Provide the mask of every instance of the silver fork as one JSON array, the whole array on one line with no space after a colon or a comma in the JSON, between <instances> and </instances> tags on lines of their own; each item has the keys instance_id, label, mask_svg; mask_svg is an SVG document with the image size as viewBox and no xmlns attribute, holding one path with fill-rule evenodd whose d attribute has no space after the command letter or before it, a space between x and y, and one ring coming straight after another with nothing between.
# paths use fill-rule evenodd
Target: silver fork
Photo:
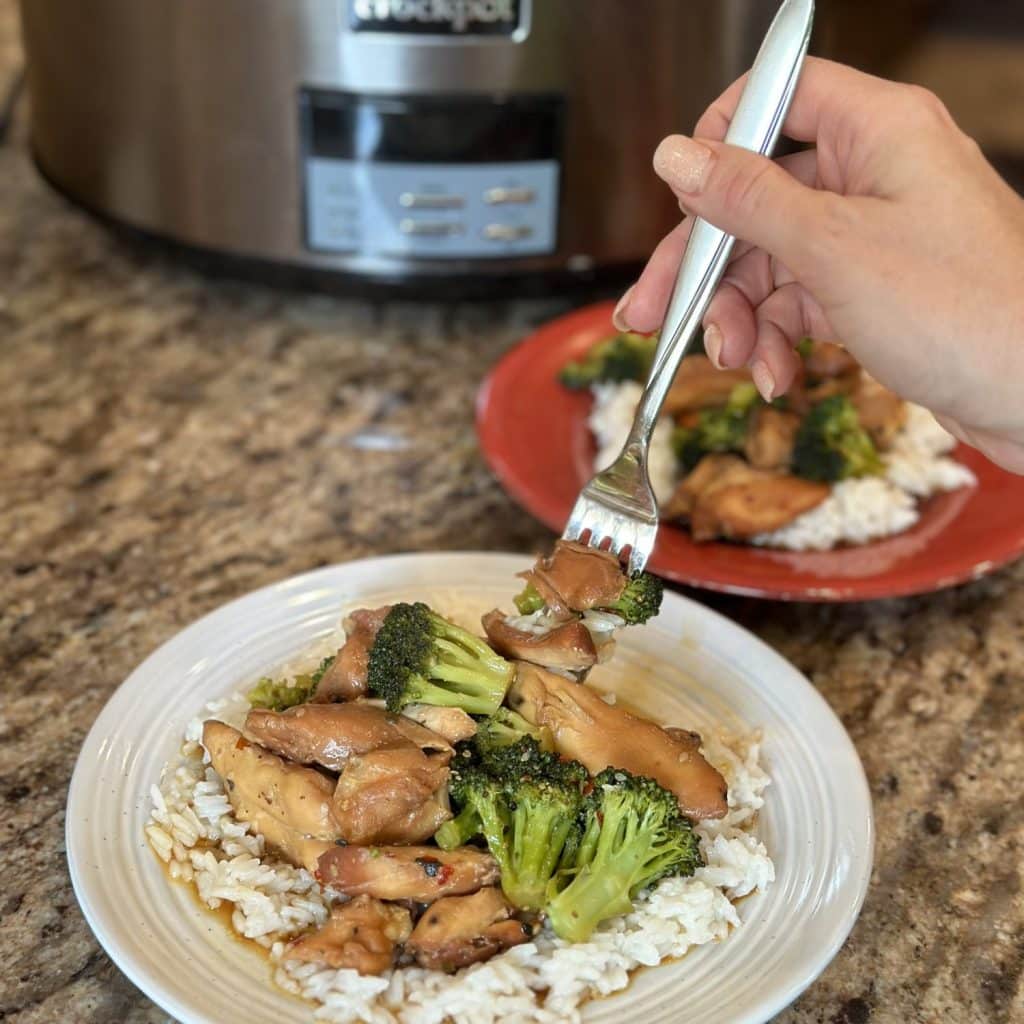
<instances>
[{"instance_id":1,"label":"silver fork","mask_svg":"<svg viewBox=\"0 0 1024 1024\"><path fill-rule=\"evenodd\" d=\"M630 574L643 570L654 547L660 519L647 468L649 446L660 410L681 361L689 349L727 265L735 239L698 217L693 226L670 300L653 365L622 452L608 468L594 476L579 495L563 533L565 540L580 540L589 533L588 545L601 548L607 541L612 552L621 558L628 548ZM755 61L726 136L726 142L768 155L775 147L797 83L810 40L814 9L813 0L785 0L771 25Z\"/></svg>"}]
</instances>

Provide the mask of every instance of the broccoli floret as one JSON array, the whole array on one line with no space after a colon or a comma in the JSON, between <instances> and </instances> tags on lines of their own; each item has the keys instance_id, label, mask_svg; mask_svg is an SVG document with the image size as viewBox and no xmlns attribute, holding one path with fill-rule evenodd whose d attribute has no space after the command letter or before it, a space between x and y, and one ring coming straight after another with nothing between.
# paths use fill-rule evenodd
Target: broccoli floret
<instances>
[{"instance_id":1,"label":"broccoli floret","mask_svg":"<svg viewBox=\"0 0 1024 1024\"><path fill-rule=\"evenodd\" d=\"M461 809L457 818L445 824L434 837L446 848L457 839L481 833L500 867L502 889L516 907L538 910L543 906L547 889L559 865L565 843L574 830L587 774L579 763L561 761L553 754L543 751L531 736L517 743L488 750L480 759L458 759L451 769L450 798Z\"/></svg>"},{"instance_id":2,"label":"broccoli floret","mask_svg":"<svg viewBox=\"0 0 1024 1024\"><path fill-rule=\"evenodd\" d=\"M658 577L646 572L641 572L633 575L628 581L617 601L600 609L621 616L628 625L643 624L659 613L664 591L663 581Z\"/></svg>"},{"instance_id":3,"label":"broccoli floret","mask_svg":"<svg viewBox=\"0 0 1024 1024\"><path fill-rule=\"evenodd\" d=\"M726 403L725 410L733 415L746 415L761 400L756 386L751 380L736 384L732 389Z\"/></svg>"},{"instance_id":4,"label":"broccoli floret","mask_svg":"<svg viewBox=\"0 0 1024 1024\"><path fill-rule=\"evenodd\" d=\"M524 779L544 779L557 783L579 788L586 784L589 777L585 769L579 762L561 759L552 750L546 750L534 736L524 736L512 744L486 747L482 749L477 745L476 752L481 766L489 773L503 780L506 784L511 785L514 781Z\"/></svg>"},{"instance_id":5,"label":"broccoli floret","mask_svg":"<svg viewBox=\"0 0 1024 1024\"><path fill-rule=\"evenodd\" d=\"M536 589L532 583L528 583L524 589L514 598L514 602L521 615L529 615L542 609L545 605L544 599Z\"/></svg>"},{"instance_id":6,"label":"broccoli floret","mask_svg":"<svg viewBox=\"0 0 1024 1024\"><path fill-rule=\"evenodd\" d=\"M527 736L536 740L542 750L553 750L553 741L549 730L542 727L534 726L519 714L505 707L500 707L495 714L479 722L477 732L474 738L474 744L477 750L482 752L492 748L511 745Z\"/></svg>"},{"instance_id":7,"label":"broccoli floret","mask_svg":"<svg viewBox=\"0 0 1024 1024\"><path fill-rule=\"evenodd\" d=\"M648 336L632 333L622 333L599 343L591 348L582 360L570 363L563 367L559 379L564 386L574 390L585 389L598 382L615 381L645 381L653 363L658 341L657 336Z\"/></svg>"},{"instance_id":8,"label":"broccoli floret","mask_svg":"<svg viewBox=\"0 0 1024 1024\"><path fill-rule=\"evenodd\" d=\"M814 340L809 337L805 337L796 345L795 349L802 359L807 359L812 353L814 349Z\"/></svg>"},{"instance_id":9,"label":"broccoli floret","mask_svg":"<svg viewBox=\"0 0 1024 1024\"><path fill-rule=\"evenodd\" d=\"M680 427L675 428L671 437L671 442L673 450L681 471L685 475L690 473L708 452L702 442L699 427Z\"/></svg>"},{"instance_id":10,"label":"broccoli floret","mask_svg":"<svg viewBox=\"0 0 1024 1024\"><path fill-rule=\"evenodd\" d=\"M572 830L581 799L578 788L548 780L524 779L513 790L504 792L511 813L505 818L509 823L502 836L500 846L492 843L491 835L486 832L490 849L501 867L503 892L516 907L539 910L544 904L548 887L559 866L562 850Z\"/></svg>"},{"instance_id":11,"label":"broccoli floret","mask_svg":"<svg viewBox=\"0 0 1024 1024\"><path fill-rule=\"evenodd\" d=\"M467 804L460 813L440 826L434 834L434 840L439 847L444 850L451 850L465 845L481 832L481 819L475 807L471 804Z\"/></svg>"},{"instance_id":12,"label":"broccoli floret","mask_svg":"<svg viewBox=\"0 0 1024 1024\"><path fill-rule=\"evenodd\" d=\"M324 659L313 673L296 675L293 680L274 680L268 677L263 678L248 692L247 699L252 707L280 711L307 702L323 676L335 659L333 655Z\"/></svg>"},{"instance_id":13,"label":"broccoli floret","mask_svg":"<svg viewBox=\"0 0 1024 1024\"><path fill-rule=\"evenodd\" d=\"M751 412L761 401L755 385L751 382L742 382L733 388L725 405L719 408L707 409L700 412L697 424L691 427L677 427L672 436L673 449L684 473L689 473L708 453L738 451L742 450L747 434Z\"/></svg>"},{"instance_id":14,"label":"broccoli floret","mask_svg":"<svg viewBox=\"0 0 1024 1024\"><path fill-rule=\"evenodd\" d=\"M583 803L577 837L570 839L568 849L544 910L557 935L574 943L587 940L601 920L631 911L633 898L641 891L667 875L690 875L703 863L696 834L679 810L675 796L653 780L608 767L595 778L593 789ZM566 878L572 879L557 891Z\"/></svg>"},{"instance_id":15,"label":"broccoli floret","mask_svg":"<svg viewBox=\"0 0 1024 1024\"><path fill-rule=\"evenodd\" d=\"M264 676L247 694L248 702L252 707L277 711L283 711L289 708L307 702L314 688L310 675L298 675L292 680L276 680Z\"/></svg>"},{"instance_id":16,"label":"broccoli floret","mask_svg":"<svg viewBox=\"0 0 1024 1024\"><path fill-rule=\"evenodd\" d=\"M796 475L811 480L828 483L844 479L881 473L883 467L873 442L861 425L855 408L846 395L833 395L811 408L800 425L794 442L793 459L793 470Z\"/></svg>"},{"instance_id":17,"label":"broccoli floret","mask_svg":"<svg viewBox=\"0 0 1024 1024\"><path fill-rule=\"evenodd\" d=\"M471 798L475 774L482 771L481 759L475 744L475 736L473 740L459 742L456 746L447 786L447 794L450 802L458 812L454 817L440 826L434 834L433 839L441 849L450 850L464 845L480 834L482 825L479 814Z\"/></svg>"},{"instance_id":18,"label":"broccoli floret","mask_svg":"<svg viewBox=\"0 0 1024 1024\"><path fill-rule=\"evenodd\" d=\"M322 660L319 666L312 674L310 678L314 688L318 685L327 671L335 662L336 656L330 655Z\"/></svg>"},{"instance_id":19,"label":"broccoli floret","mask_svg":"<svg viewBox=\"0 0 1024 1024\"><path fill-rule=\"evenodd\" d=\"M487 643L443 618L423 603L403 604L392 606L369 652L368 682L369 690L386 700L389 711L396 713L409 703L459 707L470 714L487 715L494 713L501 704L513 674L513 665L495 653Z\"/></svg>"},{"instance_id":20,"label":"broccoli floret","mask_svg":"<svg viewBox=\"0 0 1024 1024\"><path fill-rule=\"evenodd\" d=\"M449 779L449 796L453 805L459 809L457 815L439 828L434 837L439 846L446 849L451 849L482 833L487 837L487 829L494 830L496 817L502 813L501 784L481 765L479 758L468 756L452 763Z\"/></svg>"}]
</instances>

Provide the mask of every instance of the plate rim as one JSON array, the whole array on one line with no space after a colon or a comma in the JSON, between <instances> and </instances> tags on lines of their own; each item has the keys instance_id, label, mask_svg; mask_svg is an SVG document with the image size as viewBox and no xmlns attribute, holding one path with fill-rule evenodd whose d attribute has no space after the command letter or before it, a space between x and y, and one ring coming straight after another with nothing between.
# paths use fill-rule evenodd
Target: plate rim
<instances>
[{"instance_id":1,"label":"plate rim","mask_svg":"<svg viewBox=\"0 0 1024 1024\"><path fill-rule=\"evenodd\" d=\"M151 980L134 947L122 945L114 938L90 891L91 881L77 854L81 816L73 812L85 806L85 772L104 746L107 719L117 721L117 702L127 700L149 667L170 648L187 643L187 638L210 626L212 619L229 616L238 606L274 592L303 591L320 579L340 572L382 564L425 563L439 559L504 561L521 565L524 554L504 551L428 551L380 555L331 564L289 576L240 595L195 618L150 651L111 693L92 724L77 755L65 805L66 818L64 832L67 864L76 900L93 935L111 961L144 995L184 1024L213 1024L212 1018L199 1018L159 981ZM863 763L852 739L835 710L801 670L754 633L718 611L686 595L668 590L665 598L684 606L688 614L740 633L765 660L791 675L802 687L808 700L833 723L841 743L845 785L854 789L855 802L860 805L857 819L849 817L864 833L864 857L852 875L852 899L843 918L830 928L831 942L822 946L762 1010L769 1016L739 1018L747 1024L762 1024L789 1006L817 980L842 949L860 917L874 867L876 836L873 802ZM628 987L610 998L629 992Z\"/></svg>"},{"instance_id":2,"label":"plate rim","mask_svg":"<svg viewBox=\"0 0 1024 1024\"><path fill-rule=\"evenodd\" d=\"M816 586L795 569L791 574L792 585L765 586L755 582L743 583L738 577L738 570L723 572L714 569L701 574L697 552L694 569L671 555L652 558L652 567L667 579L684 586L740 597L795 602L839 604L934 594L985 577L1024 556L1024 526L1000 551L986 553L983 558L966 560L958 569L933 576L927 572L901 573L894 583L886 572ZM538 324L504 352L488 372L478 390L475 402L475 426L478 443L485 460L504 491L522 508L554 532L561 532L565 518L555 516L548 508L538 507L537 488L525 480L518 463L503 450L487 415L502 376L520 355L521 349L549 331L560 333L564 340L581 331L592 331L595 320L607 319L610 333L613 301L604 300L579 307ZM996 466L994 470L1009 477L1015 476ZM722 547L721 542L714 542L708 547ZM881 544L900 535L880 539ZM874 542L862 546L869 550Z\"/></svg>"}]
</instances>

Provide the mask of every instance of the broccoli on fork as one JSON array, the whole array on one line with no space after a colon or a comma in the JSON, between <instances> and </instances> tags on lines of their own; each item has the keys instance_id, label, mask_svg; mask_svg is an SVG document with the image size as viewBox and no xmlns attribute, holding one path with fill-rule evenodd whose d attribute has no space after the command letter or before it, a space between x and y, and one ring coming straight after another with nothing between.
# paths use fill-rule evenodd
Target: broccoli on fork
<instances>
[{"instance_id":1,"label":"broccoli on fork","mask_svg":"<svg viewBox=\"0 0 1024 1024\"><path fill-rule=\"evenodd\" d=\"M529 615L541 610L545 607L545 600L532 583L527 583L523 590L514 598L514 602L521 615Z\"/></svg>"},{"instance_id":2,"label":"broccoli on fork","mask_svg":"<svg viewBox=\"0 0 1024 1024\"><path fill-rule=\"evenodd\" d=\"M651 779L635 776L615 768L607 768L594 779L592 792L585 798L576 835L569 840L562 865L550 888L545 910L556 935L573 942L585 942L603 919L630 912L636 894L668 875L690 875L703 863L696 834L681 813L675 796Z\"/></svg>"},{"instance_id":3,"label":"broccoli on fork","mask_svg":"<svg viewBox=\"0 0 1024 1024\"><path fill-rule=\"evenodd\" d=\"M630 577L618 599L614 602L600 609L620 616L629 625L643 624L659 613L664 591L663 581L658 577L646 572L639 572Z\"/></svg>"},{"instance_id":4,"label":"broccoli on fork","mask_svg":"<svg viewBox=\"0 0 1024 1024\"><path fill-rule=\"evenodd\" d=\"M481 833L501 870L501 884L506 896L517 908L540 909L573 829L587 775L581 764L561 761L554 754L543 751L531 736L512 744L491 749L477 758L467 758L453 766L450 781L450 797L461 809L456 818L442 826L434 838L443 846L459 837Z\"/></svg>"},{"instance_id":5,"label":"broccoli on fork","mask_svg":"<svg viewBox=\"0 0 1024 1024\"><path fill-rule=\"evenodd\" d=\"M617 600L600 606L596 609L620 616L628 626L642 624L659 613L665 586L660 578L644 571L629 576ZM544 599L532 584L528 583L526 587L513 599L520 614L529 615L545 607Z\"/></svg>"},{"instance_id":6,"label":"broccoli on fork","mask_svg":"<svg viewBox=\"0 0 1024 1024\"><path fill-rule=\"evenodd\" d=\"M495 653L487 643L443 618L424 604L396 604L388 614L370 650L367 676L369 689L387 702L388 709L395 714L410 702L460 708L471 714L490 715L499 708L513 676L513 665Z\"/></svg>"}]
</instances>

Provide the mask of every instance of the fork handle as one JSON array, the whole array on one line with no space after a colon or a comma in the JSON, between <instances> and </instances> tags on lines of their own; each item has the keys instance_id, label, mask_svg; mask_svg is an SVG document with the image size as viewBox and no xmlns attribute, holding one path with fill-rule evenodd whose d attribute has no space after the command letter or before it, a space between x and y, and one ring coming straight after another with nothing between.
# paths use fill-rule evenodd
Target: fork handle
<instances>
[{"instance_id":1,"label":"fork handle","mask_svg":"<svg viewBox=\"0 0 1024 1024\"><path fill-rule=\"evenodd\" d=\"M736 239L701 218L696 218L680 265L657 348L654 363L638 407L626 447L646 452L659 414L680 363L690 347L728 263ZM752 68L724 141L768 156L775 147L798 81L809 44L814 12L814 0L785 0L771 25Z\"/></svg>"}]
</instances>

